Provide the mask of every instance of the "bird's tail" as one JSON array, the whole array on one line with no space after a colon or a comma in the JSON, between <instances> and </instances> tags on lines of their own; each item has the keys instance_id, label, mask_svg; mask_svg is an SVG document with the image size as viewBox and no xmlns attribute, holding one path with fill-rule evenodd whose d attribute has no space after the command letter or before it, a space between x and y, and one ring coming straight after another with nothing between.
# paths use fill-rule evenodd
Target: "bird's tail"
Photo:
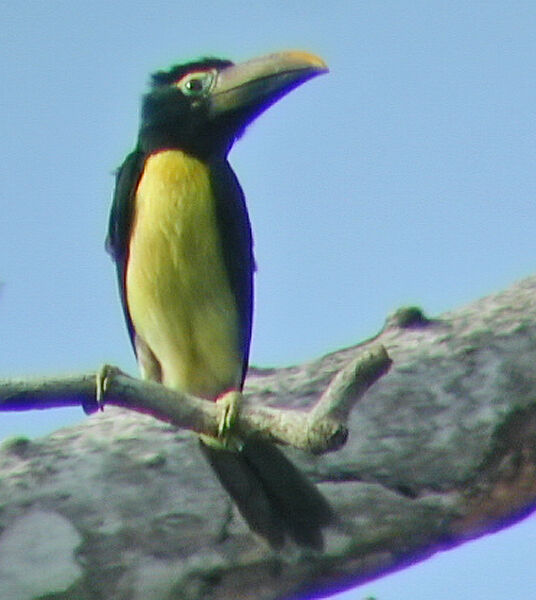
<instances>
[{"instance_id":1,"label":"bird's tail","mask_svg":"<svg viewBox=\"0 0 536 600\"><path fill-rule=\"evenodd\" d=\"M239 451L234 451L215 447L200 440L202 451L224 487L236 503L239 510L252 530L266 538L272 547L280 548L288 536L301 546L321 550L323 546L322 528L334 520L334 513L329 503L313 484L297 469L275 445L256 439L248 439Z\"/></svg>"}]
</instances>

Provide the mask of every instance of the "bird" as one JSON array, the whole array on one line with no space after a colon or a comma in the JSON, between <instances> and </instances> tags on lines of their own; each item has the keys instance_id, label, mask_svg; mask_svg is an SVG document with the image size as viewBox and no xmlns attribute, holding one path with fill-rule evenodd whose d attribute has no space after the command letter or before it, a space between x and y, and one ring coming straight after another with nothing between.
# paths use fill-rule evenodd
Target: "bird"
<instances>
[{"instance_id":1,"label":"bird","mask_svg":"<svg viewBox=\"0 0 536 600\"><path fill-rule=\"evenodd\" d=\"M153 73L149 90L143 97L138 142L117 171L105 247L115 262L123 312L142 378L206 400L224 403L226 416L218 437L199 436L201 450L252 531L264 538L273 549L280 549L289 538L301 547L322 550L324 542L323 529L334 521L333 508L314 484L273 444L252 436L237 441L232 434L232 423L239 410L241 394L248 366L253 314L253 279L255 268L251 225L242 189L228 161L228 154L234 143L260 114L300 84L328 71L326 63L314 54L297 50L274 53L237 64L223 58L203 58Z\"/></svg>"}]
</instances>

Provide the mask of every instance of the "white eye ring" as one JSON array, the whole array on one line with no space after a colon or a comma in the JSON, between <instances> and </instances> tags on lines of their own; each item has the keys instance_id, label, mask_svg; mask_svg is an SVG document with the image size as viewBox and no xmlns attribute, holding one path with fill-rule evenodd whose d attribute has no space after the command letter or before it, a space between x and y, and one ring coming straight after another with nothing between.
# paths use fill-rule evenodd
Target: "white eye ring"
<instances>
[{"instance_id":1,"label":"white eye ring","mask_svg":"<svg viewBox=\"0 0 536 600\"><path fill-rule=\"evenodd\" d=\"M212 87L215 77L215 73L212 71L200 71L198 72L190 73L185 76L177 83L177 87L187 96L201 96L206 94Z\"/></svg>"}]
</instances>

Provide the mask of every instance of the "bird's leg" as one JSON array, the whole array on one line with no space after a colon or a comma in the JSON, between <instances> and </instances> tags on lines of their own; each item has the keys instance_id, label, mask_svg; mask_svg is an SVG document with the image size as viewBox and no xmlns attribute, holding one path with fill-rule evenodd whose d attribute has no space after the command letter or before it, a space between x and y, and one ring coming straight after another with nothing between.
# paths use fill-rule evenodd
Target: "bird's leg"
<instances>
[{"instance_id":1,"label":"bird's leg","mask_svg":"<svg viewBox=\"0 0 536 600\"><path fill-rule=\"evenodd\" d=\"M242 395L241 391L233 389L217 397L216 402L220 413L218 427L218 437L225 447L232 449L239 445L238 438L233 433L240 411L242 403Z\"/></svg>"}]
</instances>

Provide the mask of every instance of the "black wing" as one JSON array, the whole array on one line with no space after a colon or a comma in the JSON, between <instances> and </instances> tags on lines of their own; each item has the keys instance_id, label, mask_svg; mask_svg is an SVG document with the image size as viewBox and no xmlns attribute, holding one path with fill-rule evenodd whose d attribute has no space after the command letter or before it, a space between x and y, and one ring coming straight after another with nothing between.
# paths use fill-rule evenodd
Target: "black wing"
<instances>
[{"instance_id":1,"label":"black wing","mask_svg":"<svg viewBox=\"0 0 536 600\"><path fill-rule=\"evenodd\" d=\"M134 336L135 332L128 309L126 296L125 281L132 221L134 214L135 194L143 169L145 161L145 154L137 150L129 154L117 172L114 196L110 215L108 233L106 239L106 248L116 263L118 283L122 306L132 345L135 352Z\"/></svg>"},{"instance_id":2,"label":"black wing","mask_svg":"<svg viewBox=\"0 0 536 600\"><path fill-rule=\"evenodd\" d=\"M227 161L222 161L211 165L211 183L216 200L218 225L226 270L229 275L231 289L235 299L239 315L241 353L243 358L242 384L246 374L248 363L252 323L253 301L253 274L255 269L251 228L243 192L235 175Z\"/></svg>"}]
</instances>

